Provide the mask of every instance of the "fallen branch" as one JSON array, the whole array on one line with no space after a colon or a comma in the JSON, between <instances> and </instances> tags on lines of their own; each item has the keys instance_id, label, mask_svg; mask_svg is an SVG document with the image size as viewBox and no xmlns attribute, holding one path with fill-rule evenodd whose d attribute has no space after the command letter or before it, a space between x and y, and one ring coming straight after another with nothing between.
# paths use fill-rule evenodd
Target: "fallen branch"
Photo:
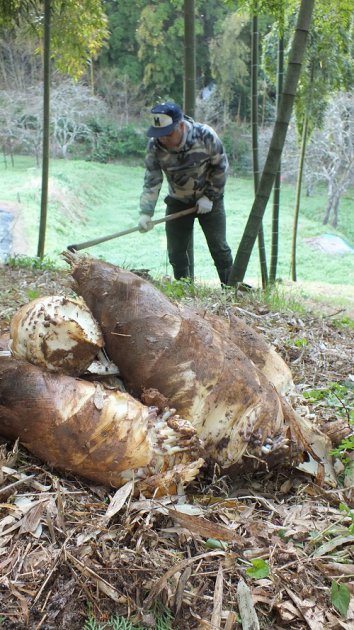
<instances>
[{"instance_id":1,"label":"fallen branch","mask_svg":"<svg viewBox=\"0 0 354 630\"><path fill-rule=\"evenodd\" d=\"M246 584L243 579L240 579L238 583L237 590L237 601L241 619L242 627L245 630L259 630L260 627L257 615L254 606L251 592L249 588Z\"/></svg>"},{"instance_id":2,"label":"fallen branch","mask_svg":"<svg viewBox=\"0 0 354 630\"><path fill-rule=\"evenodd\" d=\"M4 495L7 498L12 494L13 490L18 488L21 484L22 485L35 476L34 474L24 477L24 478L10 484L4 488L0 488L0 497Z\"/></svg>"}]
</instances>

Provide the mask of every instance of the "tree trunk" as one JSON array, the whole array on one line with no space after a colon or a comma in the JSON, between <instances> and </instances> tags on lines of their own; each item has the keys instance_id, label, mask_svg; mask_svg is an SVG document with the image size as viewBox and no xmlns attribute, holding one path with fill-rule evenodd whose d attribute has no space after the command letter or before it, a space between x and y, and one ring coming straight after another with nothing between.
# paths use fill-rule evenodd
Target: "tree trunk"
<instances>
[{"instance_id":1,"label":"tree trunk","mask_svg":"<svg viewBox=\"0 0 354 630\"><path fill-rule=\"evenodd\" d=\"M252 251L271 192L279 165L292 112L304 54L314 6L314 0L301 0L297 24L289 60L284 89L282 94L268 154L260 182L244 233L241 240L231 272L229 281L232 286L243 280L245 275Z\"/></svg>"},{"instance_id":2,"label":"tree trunk","mask_svg":"<svg viewBox=\"0 0 354 630\"><path fill-rule=\"evenodd\" d=\"M302 133L300 157L299 162L297 182L296 195L293 230L292 247L291 268L292 266L292 280L297 281L296 264L296 248L298 225L300 206L304 162L306 149L308 130L309 114L309 110L307 109L304 116Z\"/></svg>"},{"instance_id":3,"label":"tree trunk","mask_svg":"<svg viewBox=\"0 0 354 630\"><path fill-rule=\"evenodd\" d=\"M279 218L280 198L281 176L281 165L279 161L279 167L277 171L274 188L273 201L272 229L271 252L270 275L270 283L275 283L278 259L279 233ZM284 58L284 39L281 34L278 41L278 52L277 85L277 112L279 109L280 96L283 88Z\"/></svg>"},{"instance_id":4,"label":"tree trunk","mask_svg":"<svg viewBox=\"0 0 354 630\"><path fill-rule=\"evenodd\" d=\"M195 114L196 69L196 58L195 35L195 0L184 0L184 110L186 114L194 118ZM189 260L189 273L192 280L194 279L194 238L192 233L187 252Z\"/></svg>"},{"instance_id":5,"label":"tree trunk","mask_svg":"<svg viewBox=\"0 0 354 630\"><path fill-rule=\"evenodd\" d=\"M327 225L329 221L330 216L333 203L334 194L333 187L333 186L330 180L328 183L327 204L327 205L324 216L322 221L323 225Z\"/></svg>"},{"instance_id":6,"label":"tree trunk","mask_svg":"<svg viewBox=\"0 0 354 630\"><path fill-rule=\"evenodd\" d=\"M186 114L194 118L195 114L196 72L196 59L195 36L195 0L184 0L184 110Z\"/></svg>"},{"instance_id":7,"label":"tree trunk","mask_svg":"<svg viewBox=\"0 0 354 630\"><path fill-rule=\"evenodd\" d=\"M50 28L51 0L44 0L44 74L43 81L44 85L43 102L43 142L42 165L42 176L41 207L37 256L42 259L44 254L47 215L48 193L49 163L50 118Z\"/></svg>"},{"instance_id":8,"label":"tree trunk","mask_svg":"<svg viewBox=\"0 0 354 630\"><path fill-rule=\"evenodd\" d=\"M291 260L292 274L292 280L296 281L297 277L296 266L296 246L301 197L301 193L303 178L304 167L306 151L309 134L309 125L312 114L312 106L315 76L315 64L313 60L311 61L310 78L310 83L309 96L306 105L303 121L300 156L298 170L297 180L296 199L294 217L293 235L292 244L292 256Z\"/></svg>"},{"instance_id":9,"label":"tree trunk","mask_svg":"<svg viewBox=\"0 0 354 630\"><path fill-rule=\"evenodd\" d=\"M338 224L339 209L340 199L340 193L337 193L334 200L333 207L333 217L331 223L332 227L337 228Z\"/></svg>"},{"instance_id":10,"label":"tree trunk","mask_svg":"<svg viewBox=\"0 0 354 630\"><path fill-rule=\"evenodd\" d=\"M258 130L258 83L259 51L258 17L255 13L252 20L252 35L251 33L252 45L251 74L251 84L252 88L251 101L251 115L253 168L254 190L256 195L259 182L259 163ZM263 289L265 289L268 283L268 277L266 255L264 239L263 223L261 224L258 235L258 244L260 265Z\"/></svg>"}]
</instances>

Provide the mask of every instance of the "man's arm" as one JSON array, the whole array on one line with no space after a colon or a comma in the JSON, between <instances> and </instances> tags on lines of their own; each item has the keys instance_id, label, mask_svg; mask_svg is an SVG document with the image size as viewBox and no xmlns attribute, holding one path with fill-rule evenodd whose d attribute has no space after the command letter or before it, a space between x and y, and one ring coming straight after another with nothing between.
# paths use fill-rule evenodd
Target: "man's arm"
<instances>
[{"instance_id":1,"label":"man's arm","mask_svg":"<svg viewBox=\"0 0 354 630\"><path fill-rule=\"evenodd\" d=\"M163 173L155 154L153 141L149 141L145 162L145 172L143 190L140 199L140 210L141 214L145 214L153 216L155 208L161 188L163 180Z\"/></svg>"},{"instance_id":2,"label":"man's arm","mask_svg":"<svg viewBox=\"0 0 354 630\"><path fill-rule=\"evenodd\" d=\"M205 126L205 143L210 159L210 166L207 185L204 192L207 197L213 201L218 199L223 196L226 182L229 165L227 156L222 143L220 139L214 130L207 126Z\"/></svg>"}]
</instances>

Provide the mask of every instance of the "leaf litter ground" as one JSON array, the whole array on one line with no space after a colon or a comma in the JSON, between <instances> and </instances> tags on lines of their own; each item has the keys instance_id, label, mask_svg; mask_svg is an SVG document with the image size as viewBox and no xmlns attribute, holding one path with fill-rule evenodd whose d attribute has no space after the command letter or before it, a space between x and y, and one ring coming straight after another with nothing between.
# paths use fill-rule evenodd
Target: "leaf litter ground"
<instances>
[{"instance_id":1,"label":"leaf litter ground","mask_svg":"<svg viewBox=\"0 0 354 630\"><path fill-rule=\"evenodd\" d=\"M146 628L157 628L152 611L160 601L173 612L172 628L233 630L242 627L239 612L244 604L257 615L252 628L332 630L354 627L354 573L353 498L354 478L346 477L346 488L322 487L300 471L280 468L231 480L218 474L218 470L207 470L183 495L157 499L133 498L130 486L118 490L92 485L76 477L59 475L19 446L2 442L0 454L0 627L9 630L79 630L83 629L89 613L102 628L115 615L121 615ZM348 433L349 419L348 403L341 400L341 390L334 387L332 399L310 394L307 399L302 395L309 391L328 390L330 383L348 384L353 373L354 340L351 327L335 325L330 314L323 318L310 313L299 317L290 312L276 312L246 297L231 303L217 292L214 297L196 304L226 317L229 311L242 318L270 341L291 367L297 388L296 406L299 412L308 415L338 441ZM25 302L41 295L67 294L71 292L69 273L11 268L1 266L0 332L6 335L12 314ZM331 592L333 581L338 587L345 585L352 598L346 615L340 613Z\"/></svg>"}]
</instances>

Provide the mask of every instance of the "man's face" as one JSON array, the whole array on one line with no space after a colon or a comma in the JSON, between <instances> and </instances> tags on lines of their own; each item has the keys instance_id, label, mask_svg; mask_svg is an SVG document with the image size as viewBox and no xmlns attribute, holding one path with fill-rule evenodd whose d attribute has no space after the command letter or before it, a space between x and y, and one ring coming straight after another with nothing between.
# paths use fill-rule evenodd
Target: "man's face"
<instances>
[{"instance_id":1,"label":"man's face","mask_svg":"<svg viewBox=\"0 0 354 630\"><path fill-rule=\"evenodd\" d=\"M171 133L165 136L159 137L159 141L164 147L168 149L172 149L178 147L182 140L183 135L184 131L184 124L182 120L178 125Z\"/></svg>"}]
</instances>

